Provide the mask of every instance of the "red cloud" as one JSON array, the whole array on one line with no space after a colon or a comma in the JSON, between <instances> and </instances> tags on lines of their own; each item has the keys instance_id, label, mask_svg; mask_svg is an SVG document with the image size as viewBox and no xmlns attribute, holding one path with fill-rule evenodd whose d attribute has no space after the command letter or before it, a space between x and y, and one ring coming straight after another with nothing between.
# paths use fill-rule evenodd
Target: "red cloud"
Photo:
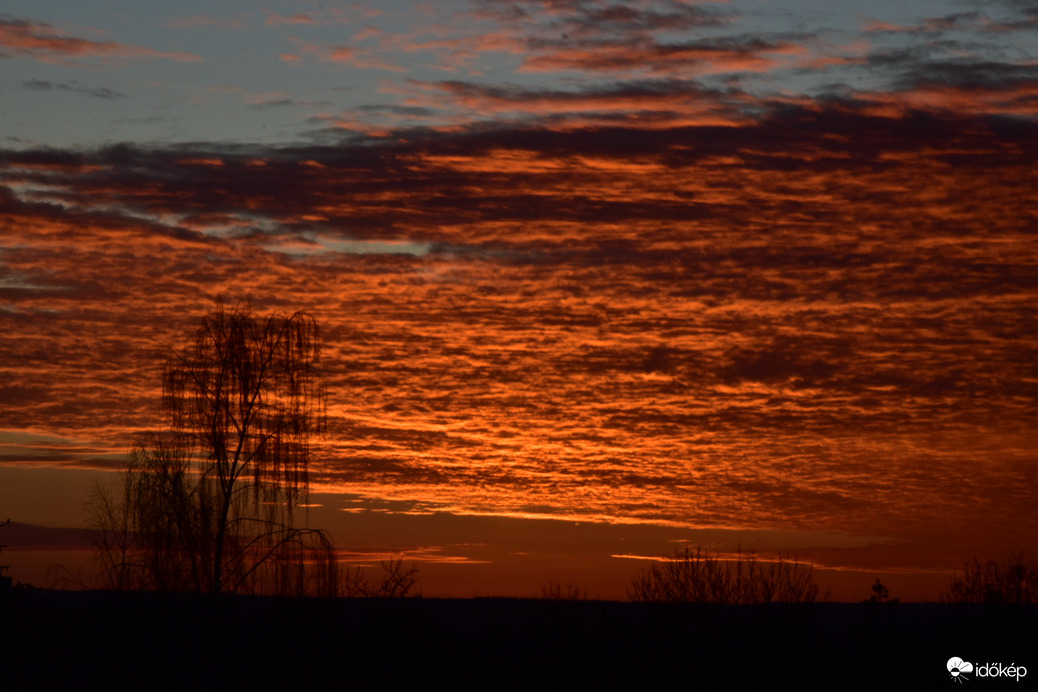
<instances>
[{"instance_id":1,"label":"red cloud","mask_svg":"<svg viewBox=\"0 0 1038 692\"><path fill-rule=\"evenodd\" d=\"M14 18L0 18L0 49L5 57L23 56L47 62L57 62L73 58L106 57L124 58L143 57L161 58L179 61L200 61L199 56L184 52L164 52L144 47L109 41L94 41L61 33L46 23Z\"/></svg>"},{"instance_id":2,"label":"red cloud","mask_svg":"<svg viewBox=\"0 0 1038 692\"><path fill-rule=\"evenodd\" d=\"M607 41L601 42L575 43L572 47L561 44L553 44L541 52L526 59L519 71L526 72L542 72L571 69L606 72L647 72L651 74L704 74L734 71L764 72L776 67L780 63L765 54L791 54L804 52L803 47L788 43L771 44L761 41L745 43L727 43L664 44L653 41L638 40L621 42Z\"/></svg>"},{"instance_id":3,"label":"red cloud","mask_svg":"<svg viewBox=\"0 0 1038 692\"><path fill-rule=\"evenodd\" d=\"M395 72L405 72L406 68L389 62L377 56L368 50L352 46L340 45L330 45L314 42L308 42L298 39L292 39L300 47L296 53L282 55L281 59L286 62L298 63L302 61L301 55L312 56L322 61L341 64L360 69L376 69Z\"/></svg>"}]
</instances>

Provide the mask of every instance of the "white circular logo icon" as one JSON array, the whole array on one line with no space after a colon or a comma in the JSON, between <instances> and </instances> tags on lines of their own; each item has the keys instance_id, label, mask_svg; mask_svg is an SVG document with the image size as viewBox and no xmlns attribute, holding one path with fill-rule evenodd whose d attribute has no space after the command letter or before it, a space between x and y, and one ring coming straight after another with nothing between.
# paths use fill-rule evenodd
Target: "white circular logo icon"
<instances>
[{"instance_id":1,"label":"white circular logo icon","mask_svg":"<svg viewBox=\"0 0 1038 692\"><path fill-rule=\"evenodd\" d=\"M972 673L974 668L972 663L964 661L958 657L951 657L947 663L947 668L953 680L960 681L967 678L963 677L965 673Z\"/></svg>"}]
</instances>

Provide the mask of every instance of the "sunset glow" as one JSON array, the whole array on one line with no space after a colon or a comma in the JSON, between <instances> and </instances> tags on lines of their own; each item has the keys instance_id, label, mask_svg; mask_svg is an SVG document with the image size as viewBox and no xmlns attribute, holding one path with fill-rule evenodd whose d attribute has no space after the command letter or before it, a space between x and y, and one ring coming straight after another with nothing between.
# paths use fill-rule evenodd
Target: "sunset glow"
<instances>
[{"instance_id":1,"label":"sunset glow","mask_svg":"<svg viewBox=\"0 0 1038 692\"><path fill-rule=\"evenodd\" d=\"M44 528L4 552L16 579L42 581L39 552L69 550L64 530L86 525L60 481L78 489L120 467L135 439L161 426L161 368L218 302L312 313L320 325L330 424L315 453L313 517L329 527L349 564L399 555L420 561L430 595L531 595L548 579L571 580L618 599L643 559L666 555L685 541L724 551L794 554L833 578L835 598L863 599L876 575L905 598L933 599L964 560L1038 548L1038 210L1038 9L1025 2L878 3L832 8L806 3L478 0L438 3L229 2L96 14L91 5L14 0L0 17L0 325L0 518Z\"/></svg>"}]
</instances>

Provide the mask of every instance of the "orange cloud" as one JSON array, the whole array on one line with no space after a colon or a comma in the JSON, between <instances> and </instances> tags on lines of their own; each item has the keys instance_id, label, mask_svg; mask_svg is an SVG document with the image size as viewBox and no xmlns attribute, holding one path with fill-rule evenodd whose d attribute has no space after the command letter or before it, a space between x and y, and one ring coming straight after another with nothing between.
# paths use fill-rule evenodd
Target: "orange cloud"
<instances>
[{"instance_id":1,"label":"orange cloud","mask_svg":"<svg viewBox=\"0 0 1038 692\"><path fill-rule=\"evenodd\" d=\"M696 44L663 44L652 42L635 41L622 43L609 42L578 44L572 47L556 45L524 59L520 72L544 72L572 69L626 73L644 72L655 75L693 74L698 75L722 72L743 71L767 72L780 64L767 54L800 53L802 48L790 43L768 44L761 42L753 42L743 45L711 44L707 42Z\"/></svg>"}]
</instances>

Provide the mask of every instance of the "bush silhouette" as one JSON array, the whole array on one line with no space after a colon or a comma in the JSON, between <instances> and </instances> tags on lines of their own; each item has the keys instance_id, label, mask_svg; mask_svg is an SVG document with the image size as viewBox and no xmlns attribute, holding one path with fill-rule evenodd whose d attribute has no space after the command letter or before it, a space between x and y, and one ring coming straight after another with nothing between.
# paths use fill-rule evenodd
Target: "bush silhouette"
<instances>
[{"instance_id":1,"label":"bush silhouette","mask_svg":"<svg viewBox=\"0 0 1038 692\"><path fill-rule=\"evenodd\" d=\"M676 550L674 557L655 563L634 577L627 595L633 601L732 604L762 604L774 602L797 603L811 603L828 598L828 593L822 594L810 565L782 558L763 560L739 551L734 559L723 559L712 556L700 548L687 547L683 550Z\"/></svg>"}]
</instances>

